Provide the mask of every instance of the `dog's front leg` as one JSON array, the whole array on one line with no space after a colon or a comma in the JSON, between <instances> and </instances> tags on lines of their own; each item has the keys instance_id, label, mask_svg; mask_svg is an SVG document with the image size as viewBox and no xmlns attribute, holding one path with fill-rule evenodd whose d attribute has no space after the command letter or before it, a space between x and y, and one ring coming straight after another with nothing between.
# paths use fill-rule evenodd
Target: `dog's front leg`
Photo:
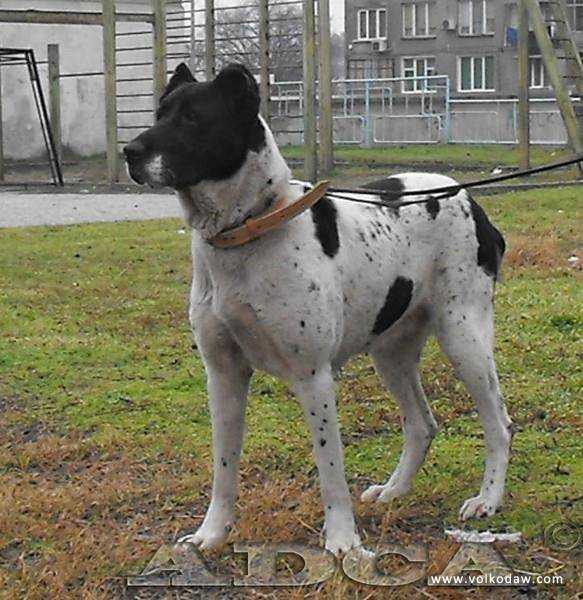
<instances>
[{"instance_id":1,"label":"dog's front leg","mask_svg":"<svg viewBox=\"0 0 583 600\"><path fill-rule=\"evenodd\" d=\"M330 367L318 370L313 377L295 382L294 389L302 405L311 431L315 458L320 478L321 491L325 512L326 548L335 554L361 545L360 539L356 531L349 491L345 478L342 447L337 416L334 386Z\"/></svg>"},{"instance_id":2,"label":"dog's front leg","mask_svg":"<svg viewBox=\"0 0 583 600\"><path fill-rule=\"evenodd\" d=\"M203 523L195 534L182 537L181 542L193 543L204 549L219 547L224 543L234 523L238 483L238 470L243 440L245 416L248 389L252 371L244 357L229 335L219 328L215 328L209 332L213 336L201 341L198 334L197 339L203 356L207 373L207 387L212 425L213 451L213 477L212 498Z\"/></svg>"}]
</instances>

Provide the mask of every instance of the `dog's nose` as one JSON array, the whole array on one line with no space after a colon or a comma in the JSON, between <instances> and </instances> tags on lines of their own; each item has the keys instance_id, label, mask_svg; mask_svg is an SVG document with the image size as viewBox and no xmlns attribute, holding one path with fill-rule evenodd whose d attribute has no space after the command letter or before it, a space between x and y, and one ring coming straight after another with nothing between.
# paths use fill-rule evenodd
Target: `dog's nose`
<instances>
[{"instance_id":1,"label":"dog's nose","mask_svg":"<svg viewBox=\"0 0 583 600\"><path fill-rule=\"evenodd\" d=\"M145 150L145 146L140 140L134 140L126 145L123 149L124 154L128 162L134 161L140 158L143 154Z\"/></svg>"}]
</instances>

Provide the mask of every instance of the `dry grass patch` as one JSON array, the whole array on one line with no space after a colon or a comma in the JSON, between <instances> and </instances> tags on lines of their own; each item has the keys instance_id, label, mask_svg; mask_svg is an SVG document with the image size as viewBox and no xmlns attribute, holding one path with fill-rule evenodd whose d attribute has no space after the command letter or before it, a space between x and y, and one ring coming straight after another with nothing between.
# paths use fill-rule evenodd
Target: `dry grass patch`
<instances>
[{"instance_id":1,"label":"dry grass patch","mask_svg":"<svg viewBox=\"0 0 583 600\"><path fill-rule=\"evenodd\" d=\"M518 234L512 234L508 236L508 247L504 259L504 265L516 268L536 267L549 268L567 267L568 256L561 248L559 239L553 235L538 236Z\"/></svg>"}]
</instances>

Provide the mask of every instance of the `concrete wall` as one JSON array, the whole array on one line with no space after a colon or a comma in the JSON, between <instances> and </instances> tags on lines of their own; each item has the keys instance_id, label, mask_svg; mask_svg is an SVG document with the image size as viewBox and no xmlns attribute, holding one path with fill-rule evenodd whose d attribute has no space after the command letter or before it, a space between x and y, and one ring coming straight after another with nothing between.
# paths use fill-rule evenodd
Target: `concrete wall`
<instances>
[{"instance_id":1,"label":"concrete wall","mask_svg":"<svg viewBox=\"0 0 583 600\"><path fill-rule=\"evenodd\" d=\"M60 45L61 73L103 72L102 26L80 25L51 25L7 24L1 23L0 28L1 46L11 48L32 48L35 52L37 61L46 61L48 43L55 43ZM103 76L61 78L61 105L63 146L82 156L105 152L105 117ZM15 159L30 158L44 154L45 148L33 98L28 73L25 66L3 66L1 71L4 144L5 156ZM26 9L101 12L101 2L82 0L0 0L0 9ZM151 12L150 0L117 0L117 10L121 12ZM117 31L149 30L150 26L146 24L124 24L118 24ZM39 69L46 100L48 104L48 86L47 67L44 63ZM142 68L141 71L151 74L151 69ZM150 34L143 42L151 43ZM137 39L133 37L133 43L137 45Z\"/></svg>"}]
</instances>

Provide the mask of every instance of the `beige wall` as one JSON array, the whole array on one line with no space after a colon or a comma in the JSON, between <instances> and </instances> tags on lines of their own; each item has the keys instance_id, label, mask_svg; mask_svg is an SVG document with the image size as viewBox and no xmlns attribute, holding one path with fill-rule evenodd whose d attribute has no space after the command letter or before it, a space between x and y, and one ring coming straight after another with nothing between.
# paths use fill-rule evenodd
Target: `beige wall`
<instances>
[{"instance_id":1,"label":"beige wall","mask_svg":"<svg viewBox=\"0 0 583 600\"><path fill-rule=\"evenodd\" d=\"M33 48L38 62L46 60L48 43L60 44L61 73L103 72L102 26L8 24L0 23L0 46L12 48ZM103 76L61 78L61 109L64 146L80 155L89 155L105 152L105 117ZM42 155L45 151L26 66L3 66L1 71L4 144L5 154L8 158L28 158ZM0 0L0 9L20 9L55 10L101 12L101 2L80 0ZM117 0L117 10L125 12L151 12L150 0ZM151 51L122 53L119 60L129 62L151 60ZM120 70L118 77L127 77L131 71L136 76L151 76L151 67ZM118 32L132 29L143 31L151 29L148 24L118 24ZM47 66L43 64L39 68L46 100L48 104ZM132 36L132 45L146 45L151 43L151 35L140 38ZM139 84L139 91L151 89L151 83ZM135 102L129 104L126 100L126 107L137 106ZM139 105L151 107L151 101ZM122 91L130 91L126 84Z\"/></svg>"}]
</instances>

